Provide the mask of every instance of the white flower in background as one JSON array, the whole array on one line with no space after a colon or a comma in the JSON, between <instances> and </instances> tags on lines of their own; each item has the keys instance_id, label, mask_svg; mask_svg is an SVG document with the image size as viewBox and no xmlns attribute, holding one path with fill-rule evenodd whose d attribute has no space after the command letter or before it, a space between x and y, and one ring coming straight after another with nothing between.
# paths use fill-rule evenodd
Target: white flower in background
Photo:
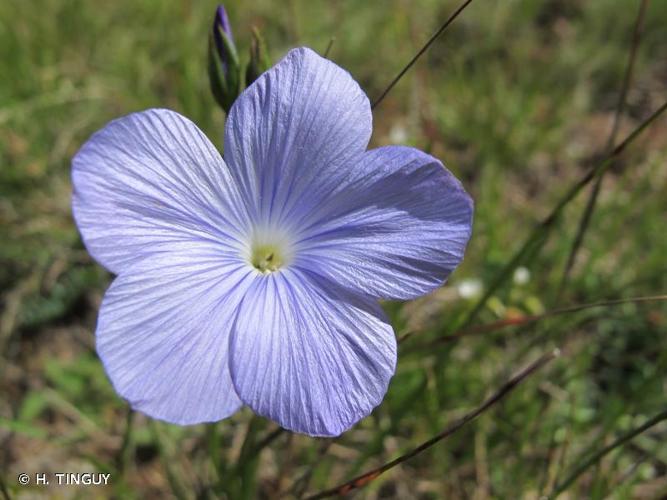
<instances>
[{"instance_id":1,"label":"white flower in background","mask_svg":"<svg viewBox=\"0 0 667 500\"><path fill-rule=\"evenodd\" d=\"M523 285L527 284L530 280L530 271L525 267L522 266L517 268L514 272L513 278L513 282L517 285Z\"/></svg>"},{"instance_id":2,"label":"white flower in background","mask_svg":"<svg viewBox=\"0 0 667 500\"><path fill-rule=\"evenodd\" d=\"M476 278L472 278L470 279L466 279L459 283L457 287L458 292L460 297L466 299L471 299L477 297L481 295L483 290L483 285L482 281Z\"/></svg>"}]
</instances>

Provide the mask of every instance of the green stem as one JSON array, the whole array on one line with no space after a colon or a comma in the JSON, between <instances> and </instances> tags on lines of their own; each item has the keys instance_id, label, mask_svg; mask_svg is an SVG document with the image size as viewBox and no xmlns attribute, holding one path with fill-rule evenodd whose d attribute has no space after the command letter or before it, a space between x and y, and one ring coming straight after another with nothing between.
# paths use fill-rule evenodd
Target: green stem
<instances>
[{"instance_id":1,"label":"green stem","mask_svg":"<svg viewBox=\"0 0 667 500\"><path fill-rule=\"evenodd\" d=\"M228 484L232 486L232 497L242 499L251 499L255 497L255 493L256 485L255 478L258 461L258 456L255 452L257 448L256 442L258 433L263 425L263 421L260 417L253 415L248 424L244 441L241 448L240 453L235 465L226 477Z\"/></svg>"},{"instance_id":2,"label":"green stem","mask_svg":"<svg viewBox=\"0 0 667 500\"><path fill-rule=\"evenodd\" d=\"M217 428L217 423L212 423L207 425L206 432L209 454L214 471L216 476L214 490L218 494L224 492L224 479L226 472L225 464L221 455L221 442L220 435Z\"/></svg>"},{"instance_id":3,"label":"green stem","mask_svg":"<svg viewBox=\"0 0 667 500\"><path fill-rule=\"evenodd\" d=\"M484 294L455 329L460 329L469 326L492 296L530 252L539 248L546 239L565 208L590 182L606 172L614 160L618 156L650 125L667 110L667 102L664 102L656 111L629 134L624 141L612 150L608 156L597 165L591 169L564 194L548 216L539 224L534 229L524 243L499 273L486 290Z\"/></svg>"},{"instance_id":4,"label":"green stem","mask_svg":"<svg viewBox=\"0 0 667 500\"><path fill-rule=\"evenodd\" d=\"M127 467L129 460L129 455L131 450L131 446L133 430L134 411L129 406L126 415L125 426L123 438L116 460L117 469L120 476L123 476Z\"/></svg>"},{"instance_id":5,"label":"green stem","mask_svg":"<svg viewBox=\"0 0 667 500\"><path fill-rule=\"evenodd\" d=\"M667 408L655 416L642 425L624 434L612 443L596 453L582 463L563 481L556 486L551 494L546 498L554 499L560 494L568 489L587 469L596 464L606 455L615 449L621 446L643 432L656 425L662 421L667 419Z\"/></svg>"}]
</instances>

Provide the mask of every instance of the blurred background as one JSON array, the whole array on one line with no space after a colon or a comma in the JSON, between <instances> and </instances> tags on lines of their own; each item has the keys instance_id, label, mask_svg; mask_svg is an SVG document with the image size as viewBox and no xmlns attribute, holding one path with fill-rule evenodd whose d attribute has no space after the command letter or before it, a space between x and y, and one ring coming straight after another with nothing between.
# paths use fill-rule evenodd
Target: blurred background
<instances>
[{"instance_id":1,"label":"blurred background","mask_svg":"<svg viewBox=\"0 0 667 500\"><path fill-rule=\"evenodd\" d=\"M71 220L70 159L89 135L115 117L151 107L169 107L189 117L221 148L224 117L209 93L206 60L207 40L216 1L117 0L112 2L73 0L0 1L0 495L11 498L294 498L332 486L410 450L483 401L509 376L555 346L564 353L476 421L436 446L378 478L357 494L363 498L435 499L539 498L554 490L586 458L667 407L667 308L663 302L631 303L572 312L509 328L492 328L449 341L437 340L461 327L511 320L577 304L667 292L667 119L661 117L616 159L603 181L597 205L567 279L562 278L591 185L569 203L547 236L510 269L506 265L567 190L605 157L631 46L640 0L475 0L375 110L373 145L410 144L439 157L460 178L476 202L474 231L464 263L441 290L412 303L385 303L398 335L411 334L400 344L398 369L384 403L370 416L338 439L315 439L282 431L245 409L228 420L210 426L176 427L134 415L114 392L94 351L94 328L100 300L112 277L90 259ZM329 57L352 73L373 100L459 4L451 0L289 0L226 1L238 50L247 62L251 27L260 28L275 62L293 46L306 45L322 53L335 36ZM667 494L667 427L663 421L586 469L561 498L665 498ZM667 1L653 0L646 11L617 144L667 98ZM18 486L19 472L110 472L110 485L105 488Z\"/></svg>"}]
</instances>

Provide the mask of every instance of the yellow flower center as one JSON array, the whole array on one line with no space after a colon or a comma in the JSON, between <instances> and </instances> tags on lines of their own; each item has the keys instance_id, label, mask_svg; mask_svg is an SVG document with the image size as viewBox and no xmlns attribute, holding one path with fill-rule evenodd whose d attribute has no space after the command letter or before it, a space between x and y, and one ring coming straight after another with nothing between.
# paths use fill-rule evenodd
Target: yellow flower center
<instances>
[{"instance_id":1,"label":"yellow flower center","mask_svg":"<svg viewBox=\"0 0 667 500\"><path fill-rule=\"evenodd\" d=\"M285 259L277 245L271 245L266 244L262 245L257 245L252 249L251 262L254 267L263 274L270 273L276 271L285 264Z\"/></svg>"},{"instance_id":2,"label":"yellow flower center","mask_svg":"<svg viewBox=\"0 0 667 500\"><path fill-rule=\"evenodd\" d=\"M246 260L255 270L264 275L283 270L293 262L296 249L292 243L293 239L290 236L287 231L265 226L256 226L248 236L248 246L245 247L244 256Z\"/></svg>"}]
</instances>

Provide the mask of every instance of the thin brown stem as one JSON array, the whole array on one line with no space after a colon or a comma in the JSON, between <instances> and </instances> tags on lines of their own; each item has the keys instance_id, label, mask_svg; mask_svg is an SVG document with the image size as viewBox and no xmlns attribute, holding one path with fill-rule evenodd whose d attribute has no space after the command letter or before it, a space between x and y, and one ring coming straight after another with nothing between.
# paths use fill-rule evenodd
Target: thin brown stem
<instances>
[{"instance_id":1,"label":"thin brown stem","mask_svg":"<svg viewBox=\"0 0 667 500\"><path fill-rule=\"evenodd\" d=\"M336 39L335 37L331 37L330 39L323 55L324 58L328 58L330 52Z\"/></svg>"},{"instance_id":2,"label":"thin brown stem","mask_svg":"<svg viewBox=\"0 0 667 500\"><path fill-rule=\"evenodd\" d=\"M488 333L514 326L521 326L559 315L577 312L584 310L596 308L609 307L630 303L640 303L666 301L667 295L655 295L651 296L634 297L622 299L617 299L580 304L553 309L537 315L530 315L515 317L476 326L460 330L452 334L438 338L425 345L415 347L415 349L424 348L431 348L440 344L456 341L464 337ZM399 344L415 332L408 332L398 339Z\"/></svg>"},{"instance_id":3,"label":"thin brown stem","mask_svg":"<svg viewBox=\"0 0 667 500\"><path fill-rule=\"evenodd\" d=\"M606 148L607 152L612 150L616 142L622 116L625 110L628 93L634 69L638 47L640 42L645 15L649 0L641 0L636 20L634 26L632 40L626 68L618 100L611 130ZM585 208L580 220L575 238L571 247L558 290L557 297L561 296L566 287L575 261L585 235L589 227L590 222L599 194L603 180L605 174L601 174L597 179L592 189Z\"/></svg>"},{"instance_id":4,"label":"thin brown stem","mask_svg":"<svg viewBox=\"0 0 667 500\"><path fill-rule=\"evenodd\" d=\"M351 480L332 488L307 497L307 500L313 500L340 495L345 495L356 489L364 487L385 472L418 455L456 432L470 422L476 419L505 397L532 374L561 354L558 349L543 355L506 382L490 397L479 406L451 424L440 433L410 451L379 467L371 470Z\"/></svg>"},{"instance_id":5,"label":"thin brown stem","mask_svg":"<svg viewBox=\"0 0 667 500\"><path fill-rule=\"evenodd\" d=\"M417 53L396 76L380 95L372 104L371 109L375 109L383 100L386 96L416 62L430 47L436 40L465 9L473 0L466 0L455 11Z\"/></svg>"}]
</instances>

